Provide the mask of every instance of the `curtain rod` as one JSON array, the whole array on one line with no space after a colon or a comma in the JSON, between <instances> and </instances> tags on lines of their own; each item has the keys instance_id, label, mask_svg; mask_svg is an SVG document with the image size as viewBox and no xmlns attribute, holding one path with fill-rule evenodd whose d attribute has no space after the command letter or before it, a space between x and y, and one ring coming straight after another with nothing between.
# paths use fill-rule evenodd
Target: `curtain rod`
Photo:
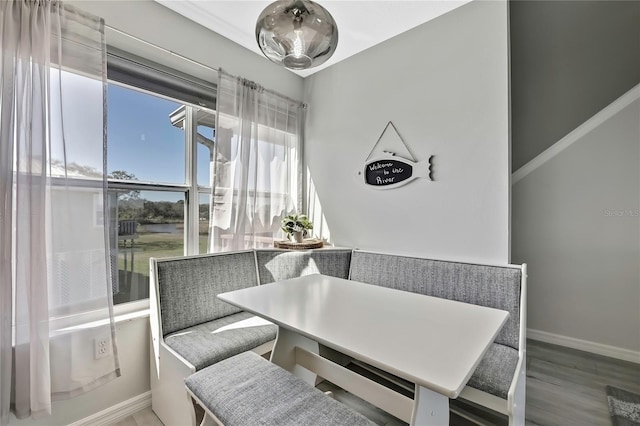
<instances>
[{"instance_id":1,"label":"curtain rod","mask_svg":"<svg viewBox=\"0 0 640 426\"><path fill-rule=\"evenodd\" d=\"M135 40L156 49L162 51L182 60L184 60L201 67L209 71L213 71L217 73L222 72L228 75L231 75L220 68L213 68L200 62L194 60L177 53L144 40L125 32L105 24L105 28ZM307 109L308 105L301 101L293 99L287 96L263 87L266 92L280 96L290 101L301 104L303 109Z\"/></svg>"},{"instance_id":2,"label":"curtain rod","mask_svg":"<svg viewBox=\"0 0 640 426\"><path fill-rule=\"evenodd\" d=\"M105 28L122 35L135 40L149 46L153 48L169 54L175 57L186 61L201 67L209 71L213 71L217 73L219 69L206 65L202 63L186 57L182 55L162 47L156 45L140 38L105 24Z\"/></svg>"},{"instance_id":3,"label":"curtain rod","mask_svg":"<svg viewBox=\"0 0 640 426\"><path fill-rule=\"evenodd\" d=\"M293 103L298 104L304 109L308 108L307 104L303 102L264 87L258 83L240 76L233 75L221 68L217 71L221 74L233 79L239 79L249 84L252 89L257 89L264 92L277 96L283 99Z\"/></svg>"}]
</instances>

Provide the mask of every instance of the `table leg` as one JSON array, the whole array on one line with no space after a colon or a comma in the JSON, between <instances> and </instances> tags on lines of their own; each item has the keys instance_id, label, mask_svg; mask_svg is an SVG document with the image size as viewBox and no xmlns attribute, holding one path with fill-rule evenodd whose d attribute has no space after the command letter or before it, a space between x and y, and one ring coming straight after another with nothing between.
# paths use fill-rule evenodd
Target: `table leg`
<instances>
[{"instance_id":1,"label":"table leg","mask_svg":"<svg viewBox=\"0 0 640 426\"><path fill-rule=\"evenodd\" d=\"M443 395L421 386L416 385L415 399L411 425L418 426L426 425L445 426L449 426L449 399Z\"/></svg>"},{"instance_id":2,"label":"table leg","mask_svg":"<svg viewBox=\"0 0 640 426\"><path fill-rule=\"evenodd\" d=\"M293 331L278 326L278 332L271 356L271 362L291 372L295 375L315 387L316 374L296 364L295 353L295 347L300 347L315 354L319 354L319 347L318 343Z\"/></svg>"}]
</instances>

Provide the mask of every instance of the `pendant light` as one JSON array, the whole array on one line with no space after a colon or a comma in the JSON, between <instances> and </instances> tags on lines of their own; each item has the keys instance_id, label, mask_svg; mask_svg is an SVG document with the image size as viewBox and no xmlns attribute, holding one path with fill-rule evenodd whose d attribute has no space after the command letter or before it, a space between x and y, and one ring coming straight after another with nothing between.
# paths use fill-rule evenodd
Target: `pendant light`
<instances>
[{"instance_id":1,"label":"pendant light","mask_svg":"<svg viewBox=\"0 0 640 426\"><path fill-rule=\"evenodd\" d=\"M338 31L335 21L328 11L318 4L309 0L278 0L267 6L259 16L256 26L256 39L261 50L268 59L289 69L300 70L317 66L323 63L331 57L336 48L338 40Z\"/></svg>"}]
</instances>

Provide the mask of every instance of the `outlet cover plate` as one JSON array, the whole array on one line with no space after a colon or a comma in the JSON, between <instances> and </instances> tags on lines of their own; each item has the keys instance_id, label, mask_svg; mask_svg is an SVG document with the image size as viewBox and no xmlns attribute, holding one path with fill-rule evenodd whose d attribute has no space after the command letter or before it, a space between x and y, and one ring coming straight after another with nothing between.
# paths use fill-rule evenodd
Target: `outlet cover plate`
<instances>
[{"instance_id":1,"label":"outlet cover plate","mask_svg":"<svg viewBox=\"0 0 640 426\"><path fill-rule=\"evenodd\" d=\"M94 356L96 360L101 358L108 357L111 353L111 338L107 335L103 335L94 338Z\"/></svg>"}]
</instances>

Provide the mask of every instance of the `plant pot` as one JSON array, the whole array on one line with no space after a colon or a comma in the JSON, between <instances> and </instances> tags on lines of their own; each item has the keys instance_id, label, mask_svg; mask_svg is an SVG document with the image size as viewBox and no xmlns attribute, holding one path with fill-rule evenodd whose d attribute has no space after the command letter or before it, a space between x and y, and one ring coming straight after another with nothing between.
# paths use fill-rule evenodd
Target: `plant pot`
<instances>
[{"instance_id":1,"label":"plant pot","mask_svg":"<svg viewBox=\"0 0 640 426\"><path fill-rule=\"evenodd\" d=\"M297 243L302 243L304 238L304 231L299 231L297 232L293 232L293 240Z\"/></svg>"}]
</instances>

